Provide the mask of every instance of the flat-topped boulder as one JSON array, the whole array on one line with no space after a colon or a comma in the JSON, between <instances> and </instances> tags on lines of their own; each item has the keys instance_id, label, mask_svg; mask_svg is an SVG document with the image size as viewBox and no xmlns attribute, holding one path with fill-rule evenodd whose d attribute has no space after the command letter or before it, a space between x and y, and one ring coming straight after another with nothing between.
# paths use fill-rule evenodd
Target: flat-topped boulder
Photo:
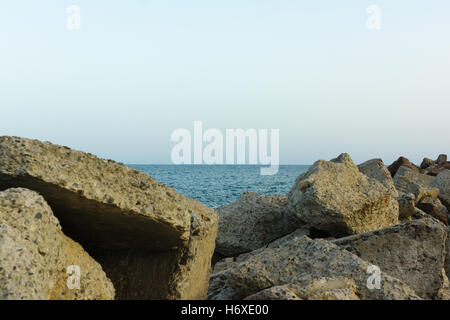
<instances>
[{"instance_id":1,"label":"flat-topped boulder","mask_svg":"<svg viewBox=\"0 0 450 320\"><path fill-rule=\"evenodd\" d=\"M357 255L362 259L376 265L384 272L403 281L422 298L431 299L435 298L444 283L445 277L443 273L445 254L445 244L447 236L447 228L442 224L431 218L410 221L399 225L335 240L331 242Z\"/></svg>"},{"instance_id":2,"label":"flat-topped boulder","mask_svg":"<svg viewBox=\"0 0 450 320\"><path fill-rule=\"evenodd\" d=\"M15 187L22 187L37 191L45 198L68 236L78 242L99 262L113 282L116 289L116 298L121 299L199 299L205 297L208 285L210 260L213 253L218 221L217 216L213 210L198 202L180 195L175 190L157 182L147 174L110 160L100 159L93 155L47 142L13 137L0 137L0 190Z\"/></svg>"},{"instance_id":3,"label":"flat-topped boulder","mask_svg":"<svg viewBox=\"0 0 450 320\"><path fill-rule=\"evenodd\" d=\"M303 224L289 209L287 205L287 197L276 195L264 195L251 192L245 192L236 202L215 209L220 217L218 233L216 241L216 252L226 256L232 256L251 251L264 246L274 240L291 233Z\"/></svg>"},{"instance_id":4,"label":"flat-topped boulder","mask_svg":"<svg viewBox=\"0 0 450 320\"><path fill-rule=\"evenodd\" d=\"M379 181L361 173L348 155L344 154L329 162L320 160L315 163L304 173L299 176L288 195L290 209L297 214L298 218L314 228L324 231L333 236L341 236L369 231L397 224L399 215L398 200L392 196L392 191L382 185Z\"/></svg>"},{"instance_id":5,"label":"flat-topped boulder","mask_svg":"<svg viewBox=\"0 0 450 320\"><path fill-rule=\"evenodd\" d=\"M413 290L403 282L381 271L379 275L381 284L380 289L372 290L367 285L369 276L368 272L373 265L344 249L326 240L320 239L311 240L307 237L295 238L275 248L266 248L256 255L252 255L247 259L228 269L211 276L210 289L208 296L211 299L217 299L221 297L248 298L268 288L286 285L294 285L308 289L309 285L324 278L343 278L351 280L354 285L353 291L358 299L420 299Z\"/></svg>"},{"instance_id":6,"label":"flat-topped boulder","mask_svg":"<svg viewBox=\"0 0 450 320\"><path fill-rule=\"evenodd\" d=\"M115 291L112 283L98 263L86 253L80 245L63 234L58 220L53 214L51 209L42 197L35 192L25 189L17 188L0 192L0 300L9 299L44 300L113 299ZM78 270L80 280L78 284L76 278ZM73 284L69 287L66 283Z\"/></svg>"}]
</instances>

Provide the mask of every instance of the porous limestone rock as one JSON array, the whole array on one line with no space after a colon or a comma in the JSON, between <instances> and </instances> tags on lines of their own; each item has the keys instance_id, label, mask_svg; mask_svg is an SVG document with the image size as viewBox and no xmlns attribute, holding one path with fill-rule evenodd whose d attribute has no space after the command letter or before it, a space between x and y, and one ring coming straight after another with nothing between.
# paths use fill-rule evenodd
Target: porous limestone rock
<instances>
[{"instance_id":1,"label":"porous limestone rock","mask_svg":"<svg viewBox=\"0 0 450 320\"><path fill-rule=\"evenodd\" d=\"M434 299L444 282L444 276L443 272L445 255L445 243L447 236L447 230L442 224L431 218L426 218L406 222L399 225L335 240L331 242L355 254L364 260L376 265L384 272L404 282L420 296L427 299Z\"/></svg>"},{"instance_id":2,"label":"porous limestone rock","mask_svg":"<svg viewBox=\"0 0 450 320\"><path fill-rule=\"evenodd\" d=\"M20 188L0 192L0 299L15 300L39 300L44 299L61 300L114 299L114 287L99 264L86 253L81 246L63 234L58 220L42 196L32 191ZM76 278L79 270L80 281L78 290ZM73 284L69 287L66 283Z\"/></svg>"},{"instance_id":3,"label":"porous limestone rock","mask_svg":"<svg viewBox=\"0 0 450 320\"><path fill-rule=\"evenodd\" d=\"M216 241L216 252L226 256L232 256L251 251L264 246L274 240L292 232L302 224L290 210L287 205L287 197L276 195L264 195L251 192L245 192L235 203L217 208L216 210L220 218L219 223L218 233Z\"/></svg>"},{"instance_id":4,"label":"porous limestone rock","mask_svg":"<svg viewBox=\"0 0 450 320\"><path fill-rule=\"evenodd\" d=\"M439 198L446 207L449 212L450 212L450 170L443 170L443 171L439 173L431 183L431 187L436 188L440 190L439 194Z\"/></svg>"},{"instance_id":5,"label":"porous limestone rock","mask_svg":"<svg viewBox=\"0 0 450 320\"><path fill-rule=\"evenodd\" d=\"M113 281L118 299L200 299L205 297L207 291L211 256L214 250L218 221L217 216L213 210L196 201L181 196L175 190L159 183L144 173L113 161L100 159L90 154L45 142L21 138L4 136L0 138L0 190L12 187L23 187L38 191L47 201L69 237L80 243L102 266L109 278Z\"/></svg>"},{"instance_id":6,"label":"porous limestone rock","mask_svg":"<svg viewBox=\"0 0 450 320\"><path fill-rule=\"evenodd\" d=\"M402 194L402 195L398 197L399 209L399 219L403 220L408 218L412 216L415 212L415 205L416 203L414 194L410 193L408 194Z\"/></svg>"},{"instance_id":7,"label":"porous limestone rock","mask_svg":"<svg viewBox=\"0 0 450 320\"><path fill-rule=\"evenodd\" d=\"M358 166L359 171L369 177L374 179L378 181L390 191L393 197L398 197L398 193L396 189L391 175L387 168L381 159L373 159L365 162L359 165Z\"/></svg>"},{"instance_id":8,"label":"porous limestone rock","mask_svg":"<svg viewBox=\"0 0 450 320\"><path fill-rule=\"evenodd\" d=\"M267 248L258 254L251 256L246 260L226 270L212 276L209 298L213 299L226 290L235 292L238 297L245 298L271 287L294 284L305 288L314 280L318 280L322 278L345 278L353 280L355 284L355 293L358 298L363 299L420 299L411 288L401 281L381 271L380 276L381 285L379 289L370 289L367 285L370 274L367 273L372 265L344 249L326 240L320 239L312 240L304 236L303 238L295 238L283 244L277 248Z\"/></svg>"},{"instance_id":9,"label":"porous limestone rock","mask_svg":"<svg viewBox=\"0 0 450 320\"><path fill-rule=\"evenodd\" d=\"M281 300L303 300L293 291L296 290L292 288L292 285L283 285L281 286L277 286L266 289L263 290L250 296L245 298L244 300L268 300L272 301Z\"/></svg>"},{"instance_id":10,"label":"porous limestone rock","mask_svg":"<svg viewBox=\"0 0 450 320\"><path fill-rule=\"evenodd\" d=\"M431 187L431 184L435 178L431 176L425 175L418 172L409 166L401 166L398 170L394 178L394 183L397 190L400 196L404 194L408 194L412 193L415 197L416 205L420 200L423 196L429 196L435 198L439 195L439 189Z\"/></svg>"},{"instance_id":11,"label":"porous limestone rock","mask_svg":"<svg viewBox=\"0 0 450 320\"><path fill-rule=\"evenodd\" d=\"M341 236L369 231L397 224L399 212L398 201L392 196L391 192L378 181L361 173L348 155L344 154L331 161L320 160L315 163L304 173L298 177L294 186L288 195L288 202L291 210L297 214L300 220L315 228L326 232L332 236Z\"/></svg>"}]
</instances>

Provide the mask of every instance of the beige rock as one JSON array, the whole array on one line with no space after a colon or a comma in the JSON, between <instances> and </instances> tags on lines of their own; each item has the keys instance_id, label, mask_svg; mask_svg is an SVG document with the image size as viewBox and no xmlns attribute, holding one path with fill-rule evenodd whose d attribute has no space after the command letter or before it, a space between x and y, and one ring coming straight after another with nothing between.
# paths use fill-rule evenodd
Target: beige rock
<instances>
[{"instance_id":1,"label":"beige rock","mask_svg":"<svg viewBox=\"0 0 450 320\"><path fill-rule=\"evenodd\" d=\"M66 234L79 243L99 262L113 282L116 289L116 299L171 299L175 298L190 299L204 298L208 287L209 264L214 246L218 223L216 214L213 210L196 201L183 197L172 189L157 182L148 175L113 161L100 159L89 154L41 141L10 137L0 137L0 190L12 187L26 187L42 194L52 208L56 217L60 220Z\"/></svg>"},{"instance_id":2,"label":"beige rock","mask_svg":"<svg viewBox=\"0 0 450 320\"><path fill-rule=\"evenodd\" d=\"M327 232L333 236L339 236L359 233L397 224L399 212L397 200L391 195L390 191L379 182L359 172L358 168L354 165L349 156L345 154L331 161L318 161L314 164L304 173L298 177L294 186L288 196L289 205L292 211L296 213L300 219L313 227Z\"/></svg>"},{"instance_id":3,"label":"beige rock","mask_svg":"<svg viewBox=\"0 0 450 320\"><path fill-rule=\"evenodd\" d=\"M442 224L431 218L406 222L395 226L335 240L331 242L357 255L362 259L378 266L384 272L404 282L420 296L427 299L434 299L443 284L444 278L442 270L444 266L446 234L447 230Z\"/></svg>"},{"instance_id":4,"label":"beige rock","mask_svg":"<svg viewBox=\"0 0 450 320\"><path fill-rule=\"evenodd\" d=\"M384 163L381 159L373 159L365 162L357 166L360 172L361 172L370 178L374 179L378 181L390 191L392 196L396 198L398 197L398 193L395 187L391 174L388 170Z\"/></svg>"},{"instance_id":5,"label":"beige rock","mask_svg":"<svg viewBox=\"0 0 450 320\"><path fill-rule=\"evenodd\" d=\"M216 209L220 218L219 223L219 229L216 241L216 252L226 256L234 256L238 254L248 252L264 246L276 239L291 233L302 224L288 208L286 196L270 195L263 195L251 192L245 192L236 202Z\"/></svg>"},{"instance_id":6,"label":"beige rock","mask_svg":"<svg viewBox=\"0 0 450 320\"><path fill-rule=\"evenodd\" d=\"M402 195L398 197L399 209L399 218L402 220L406 219L414 215L415 211L415 205L416 203L414 194L410 193L408 194L402 194Z\"/></svg>"},{"instance_id":7,"label":"beige rock","mask_svg":"<svg viewBox=\"0 0 450 320\"><path fill-rule=\"evenodd\" d=\"M114 299L114 287L99 264L86 253L81 246L63 234L58 220L54 215L42 196L30 190L18 188L0 192L0 299L20 299L33 300L48 299L59 300ZM70 266L78 266L80 273L80 290L75 287L69 288L67 283L73 271Z\"/></svg>"},{"instance_id":8,"label":"beige rock","mask_svg":"<svg viewBox=\"0 0 450 320\"><path fill-rule=\"evenodd\" d=\"M301 239L296 238L283 244L277 248L268 248L233 267L212 276L209 298L213 299L226 289L234 291L238 297L248 297L265 289L276 286L294 284L305 288L314 280L318 280L322 278L345 278L353 280L356 287L355 294L361 299L419 299L412 289L402 282L382 272L380 273L381 285L380 289L370 289L367 284L370 275L366 273L372 264L361 259L355 255L323 239L312 240L305 237Z\"/></svg>"},{"instance_id":9,"label":"beige rock","mask_svg":"<svg viewBox=\"0 0 450 320\"><path fill-rule=\"evenodd\" d=\"M447 276L450 276L450 227L448 227L447 230L446 251L446 255L444 268Z\"/></svg>"}]
</instances>

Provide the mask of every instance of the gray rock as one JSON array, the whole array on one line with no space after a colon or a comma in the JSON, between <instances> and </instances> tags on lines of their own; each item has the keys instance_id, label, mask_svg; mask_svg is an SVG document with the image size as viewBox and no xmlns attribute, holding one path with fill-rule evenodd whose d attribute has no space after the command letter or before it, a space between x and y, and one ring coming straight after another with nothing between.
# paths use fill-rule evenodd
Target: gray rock
<instances>
[{"instance_id":1,"label":"gray rock","mask_svg":"<svg viewBox=\"0 0 450 320\"><path fill-rule=\"evenodd\" d=\"M370 178L374 179L378 181L390 191L392 196L396 198L398 197L398 193L395 187L391 174L381 159L373 159L365 162L357 166L360 172L361 172Z\"/></svg>"},{"instance_id":2,"label":"gray rock","mask_svg":"<svg viewBox=\"0 0 450 320\"><path fill-rule=\"evenodd\" d=\"M446 163L447 161L447 155L445 154L440 154L435 162L436 162L436 164L440 165Z\"/></svg>"},{"instance_id":3,"label":"gray rock","mask_svg":"<svg viewBox=\"0 0 450 320\"><path fill-rule=\"evenodd\" d=\"M427 168L435 165L435 162L432 160L428 158L424 158L420 166L421 169L425 169Z\"/></svg>"},{"instance_id":4,"label":"gray rock","mask_svg":"<svg viewBox=\"0 0 450 320\"><path fill-rule=\"evenodd\" d=\"M435 178L431 176L422 174L418 172L413 168L409 166L401 166L394 177L394 182L395 186L398 191L400 196L412 193L415 197L416 205L420 200L423 196L429 196L435 198L439 195L439 190L430 186Z\"/></svg>"},{"instance_id":5,"label":"gray rock","mask_svg":"<svg viewBox=\"0 0 450 320\"><path fill-rule=\"evenodd\" d=\"M277 286L265 289L257 293L245 298L244 300L257 300L261 301L268 300L274 301L279 300L304 300L297 296L292 287L292 285L284 285L282 286Z\"/></svg>"},{"instance_id":6,"label":"gray rock","mask_svg":"<svg viewBox=\"0 0 450 320\"><path fill-rule=\"evenodd\" d=\"M353 280L355 284L355 293L359 299L419 299L412 289L402 282L382 272L380 273L381 285L380 289L370 289L367 285L370 276L367 272L372 265L353 254L323 239L312 240L306 237L301 239L297 238L285 243L278 248L268 248L233 267L220 273L221 283L217 282L217 276L213 281L216 292L220 292L220 287L224 288L229 287L233 289L239 297L248 297L270 287L293 284L306 288L313 280L318 280L322 278L345 278ZM214 297L215 293L210 290L210 298Z\"/></svg>"},{"instance_id":7,"label":"gray rock","mask_svg":"<svg viewBox=\"0 0 450 320\"><path fill-rule=\"evenodd\" d=\"M92 155L46 142L12 137L0 137L0 190L12 187L23 187L35 190L42 194L53 210L68 236L81 244L95 259L99 261L116 288L116 297L120 299L171 299L175 298L194 299L205 297L207 291L211 256L214 248L218 221L217 216L213 210L196 201L183 197L172 189L157 182L147 174L113 161L100 159Z\"/></svg>"},{"instance_id":8,"label":"gray rock","mask_svg":"<svg viewBox=\"0 0 450 320\"><path fill-rule=\"evenodd\" d=\"M447 230L446 251L446 255L444 268L447 276L450 276L450 227L448 227Z\"/></svg>"},{"instance_id":9,"label":"gray rock","mask_svg":"<svg viewBox=\"0 0 450 320\"><path fill-rule=\"evenodd\" d=\"M18 188L0 192L0 300L40 300L44 299L61 300L114 299L114 287L99 264L86 253L81 246L63 234L58 220L41 195L29 190ZM70 266L78 266L80 273L80 288L68 288L67 283L71 271Z\"/></svg>"},{"instance_id":10,"label":"gray rock","mask_svg":"<svg viewBox=\"0 0 450 320\"><path fill-rule=\"evenodd\" d=\"M357 255L362 259L378 266L384 272L404 282L420 296L427 299L434 299L444 282L444 275L442 271L444 267L445 245L447 230L442 224L431 218L406 222L395 226L335 240L331 242Z\"/></svg>"},{"instance_id":11,"label":"gray rock","mask_svg":"<svg viewBox=\"0 0 450 320\"><path fill-rule=\"evenodd\" d=\"M269 195L263 195L251 192L245 192L236 202L216 209L219 216L219 227L216 242L216 252L226 256L232 256L251 251L264 246L276 239L293 232L297 228L303 224L296 217L287 207L287 196Z\"/></svg>"},{"instance_id":12,"label":"gray rock","mask_svg":"<svg viewBox=\"0 0 450 320\"><path fill-rule=\"evenodd\" d=\"M450 210L450 170L444 170L438 174L431 184L431 186L440 190L439 194L439 198L446 207L449 212Z\"/></svg>"},{"instance_id":13,"label":"gray rock","mask_svg":"<svg viewBox=\"0 0 450 320\"><path fill-rule=\"evenodd\" d=\"M340 236L364 232L377 229L383 227L398 224L399 209L397 200L391 195L390 191L379 182L361 173L351 160L349 156L344 154L332 161L317 161L304 173L298 177L294 186L288 196L288 202L291 210L297 214L300 220L315 228L326 232L333 236Z\"/></svg>"}]
</instances>

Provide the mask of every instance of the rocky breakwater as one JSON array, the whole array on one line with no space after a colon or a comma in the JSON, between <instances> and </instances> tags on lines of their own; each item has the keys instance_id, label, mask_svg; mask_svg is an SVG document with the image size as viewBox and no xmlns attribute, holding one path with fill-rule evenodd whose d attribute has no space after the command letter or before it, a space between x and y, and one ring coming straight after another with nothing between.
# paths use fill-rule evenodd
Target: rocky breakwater
<instances>
[{"instance_id":1,"label":"rocky breakwater","mask_svg":"<svg viewBox=\"0 0 450 320\"><path fill-rule=\"evenodd\" d=\"M99 263L114 286L116 299L204 299L207 291L211 257L214 251L218 220L217 216L213 210L194 200L183 197L170 188L158 183L150 176L114 161L100 159L90 154L46 142L12 137L0 137L0 191L12 188L25 188L38 192L48 204L60 224L65 235L78 243ZM38 229L30 229L19 236L26 238L38 233ZM15 275L18 281L28 275L24 273ZM50 267L42 263L41 268L45 269ZM17 259L12 252L9 259Z\"/></svg>"},{"instance_id":2,"label":"rocky breakwater","mask_svg":"<svg viewBox=\"0 0 450 320\"><path fill-rule=\"evenodd\" d=\"M355 300L360 299L450 299L448 278L450 259L449 229L443 216L447 209L441 202L449 192L448 170L443 170L436 176L426 174L421 169L402 157L387 168L381 159L373 159L356 166L348 154L341 154L338 158L328 161L319 160L299 176L287 197L245 194L234 204L217 209L225 216L231 216L234 224L222 222L217 239L217 256L211 276L208 299L286 300L319 299ZM369 285L374 271L378 270L379 285ZM430 203L441 211L420 210L425 203ZM270 221L270 227L267 232L256 231L264 229L265 221ZM240 245L226 247L230 242Z\"/></svg>"}]
</instances>

